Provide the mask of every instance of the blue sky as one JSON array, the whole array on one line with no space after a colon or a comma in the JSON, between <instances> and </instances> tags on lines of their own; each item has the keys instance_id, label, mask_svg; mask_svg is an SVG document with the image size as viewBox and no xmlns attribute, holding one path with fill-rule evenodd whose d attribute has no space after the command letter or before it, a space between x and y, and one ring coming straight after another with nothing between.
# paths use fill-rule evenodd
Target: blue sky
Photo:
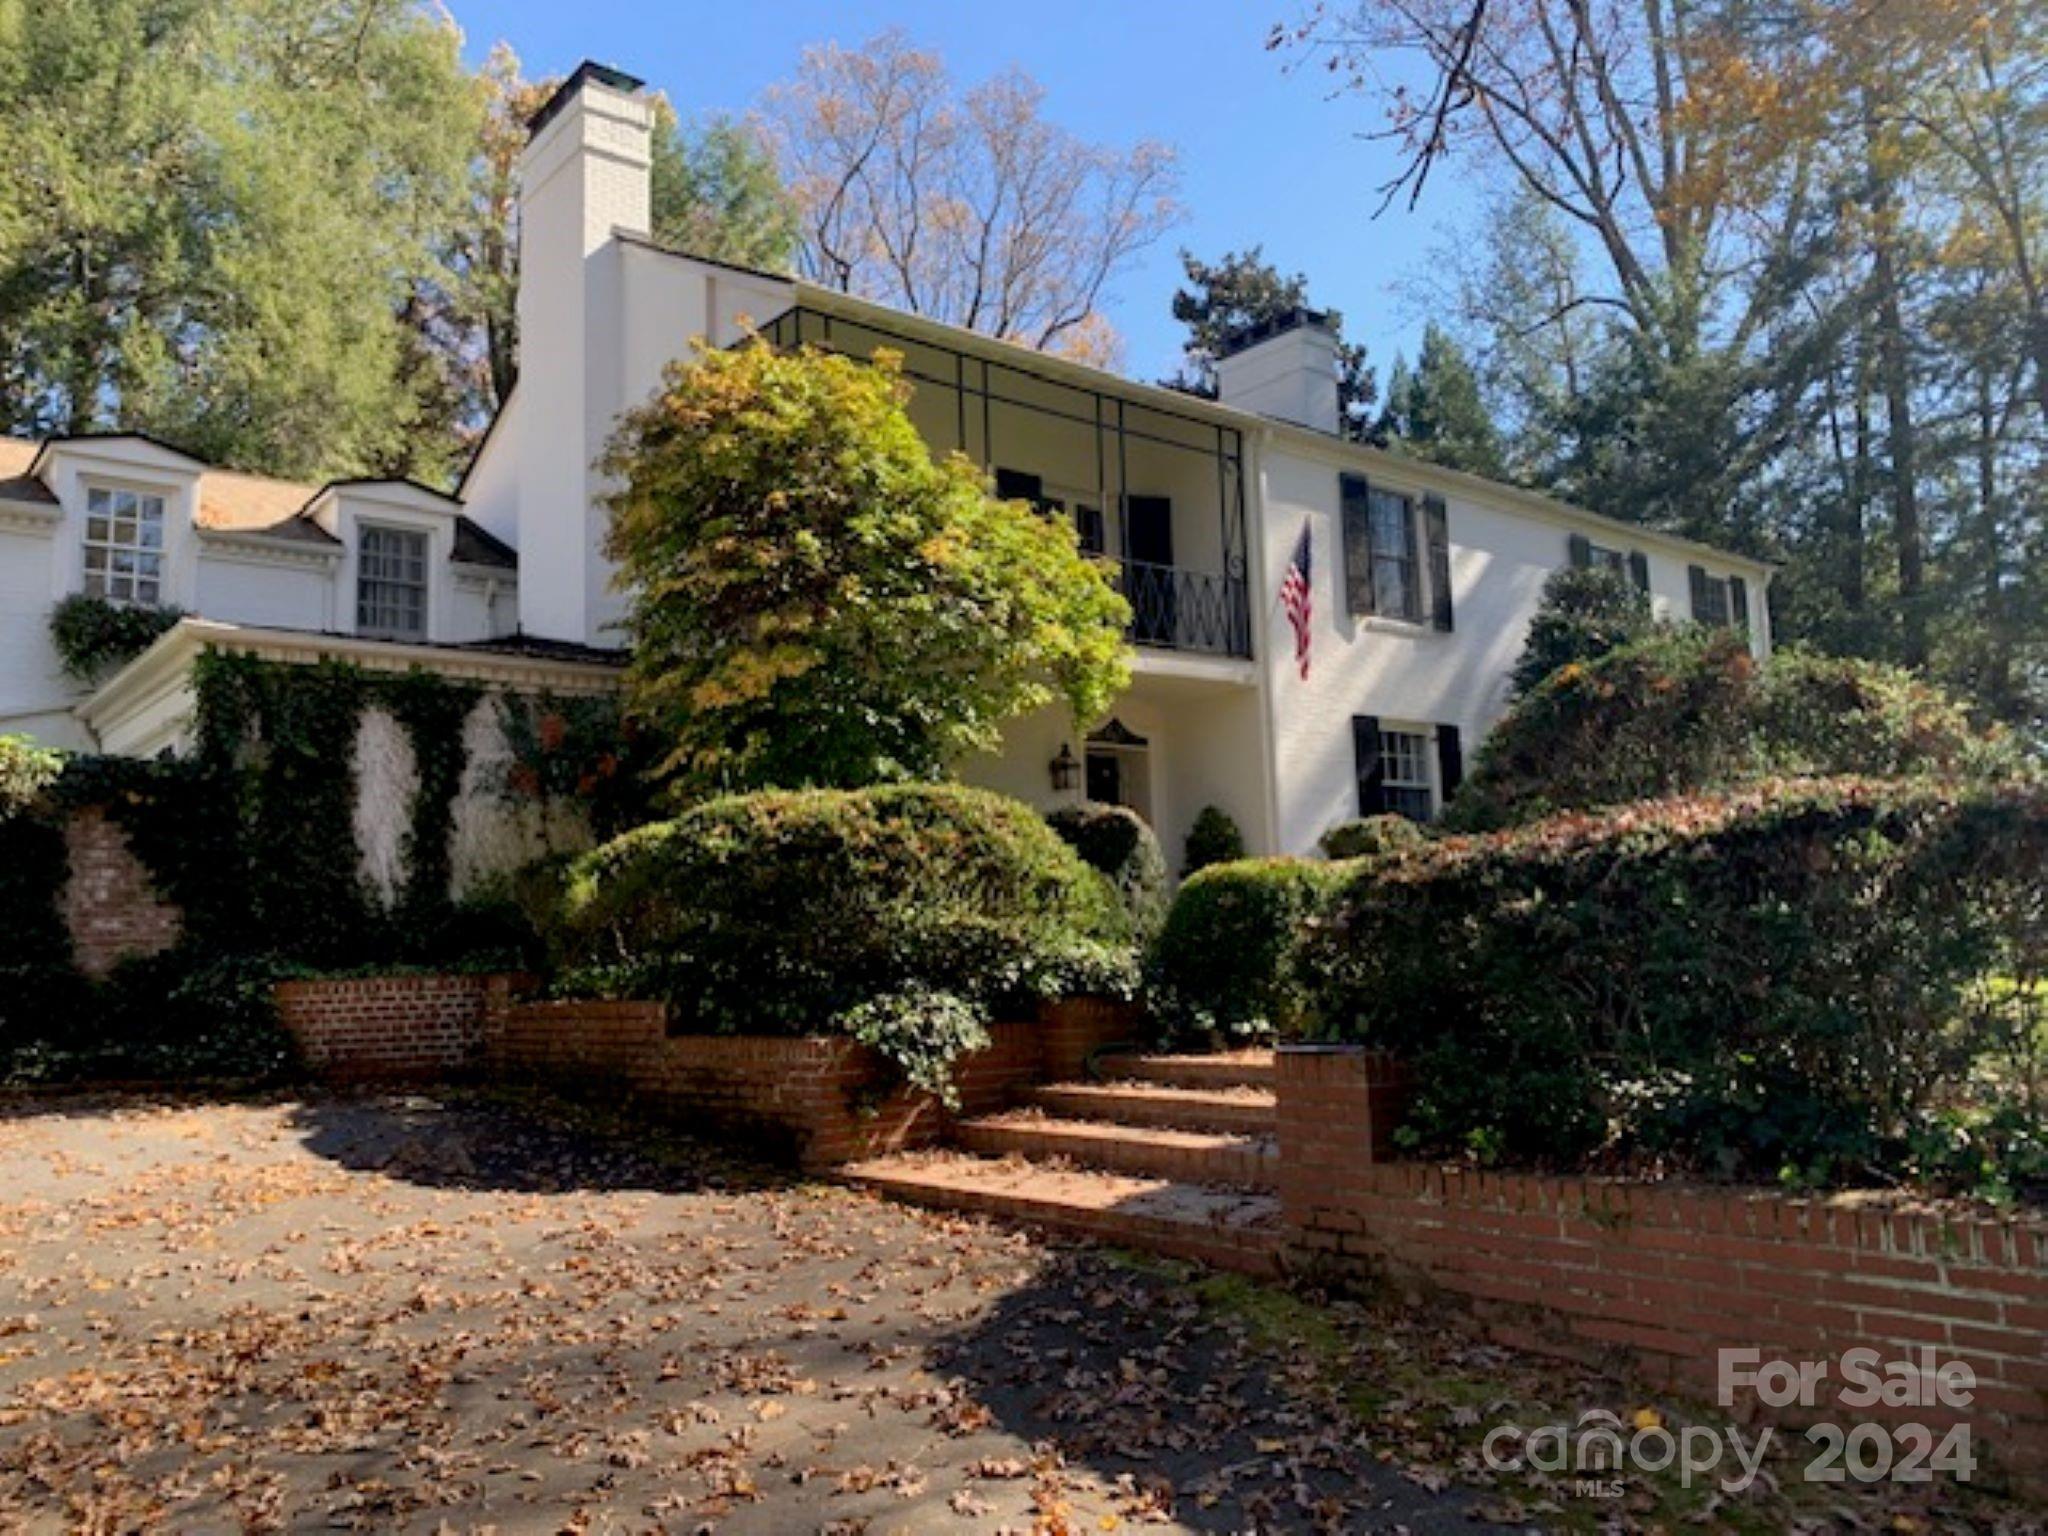
<instances>
[{"instance_id":1,"label":"blue sky","mask_svg":"<svg viewBox=\"0 0 2048 1536\"><path fill-rule=\"evenodd\" d=\"M804 46L830 40L850 47L893 24L943 55L957 82L969 83L1018 64L1047 86L1049 117L1087 138L1123 142L1152 137L1180 148L1188 218L1116 285L1108 311L1127 341L1127 372L1149 379L1173 369L1179 330L1168 313L1181 244L1206 257L1258 243L1281 268L1306 272L1315 302L1343 310L1349 337L1366 342L1383 378L1397 347L1413 355L1422 325L1397 281L1422 275L1449 222L1465 213L1453 180L1439 172L1418 214L1395 208L1374 220L1378 186L1395 166L1393 149L1357 136L1376 124L1377 106L1356 96L1332 99L1317 69L1288 73L1263 44L1271 22L1294 15L1299 0L1035 0L996 5L967 0L756 0L707 5L694 0L450 0L476 60L500 37L514 45L530 75L564 72L586 56L629 70L668 92L681 113L746 110L763 87L790 75Z\"/></svg>"}]
</instances>

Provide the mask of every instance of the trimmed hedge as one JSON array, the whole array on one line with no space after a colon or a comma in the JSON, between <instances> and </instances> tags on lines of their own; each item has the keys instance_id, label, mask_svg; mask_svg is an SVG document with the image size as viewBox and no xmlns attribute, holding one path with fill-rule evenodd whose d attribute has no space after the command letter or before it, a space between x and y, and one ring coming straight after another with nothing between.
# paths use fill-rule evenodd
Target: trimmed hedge
<instances>
[{"instance_id":1,"label":"trimmed hedge","mask_svg":"<svg viewBox=\"0 0 2048 1536\"><path fill-rule=\"evenodd\" d=\"M1111 888L1026 805L987 792L948 785L885 787L854 791L772 791L718 798L612 841L572 863L551 937L567 991L668 1000L677 1028L695 1032L791 1035L844 1030L877 1046L918 1082L941 1087L945 1064L979 1042L965 1024L1044 996L1084 990L1128 990L1133 982L1130 923Z\"/></svg>"},{"instance_id":2,"label":"trimmed hedge","mask_svg":"<svg viewBox=\"0 0 2048 1536\"><path fill-rule=\"evenodd\" d=\"M1399 859L1350 871L1297 957L1314 1016L1309 1033L1385 1046L1412 1061L1420 1090L1403 1136L1419 1150L1528 1165L1660 1164L1707 1176L1849 1183L1917 1176L1938 1183L1956 1173L1932 1149L1987 1090L2023 1133L1972 1154L1992 1163L2039 1154L2043 977L2048 970L2048 791L2030 785L1951 791L1929 782L1770 781L1728 795L1637 804L1601 817L1565 816L1502 835L1442 838ZM1996 1168L1956 1178L1968 1188L1998 1182ZM1993 1061L2005 1061L2001 1087L1977 1076ZM2021 1183L2048 1167L2005 1169Z\"/></svg>"},{"instance_id":3,"label":"trimmed hedge","mask_svg":"<svg viewBox=\"0 0 2048 1536\"><path fill-rule=\"evenodd\" d=\"M1472 771L1447 808L1443 824L1458 831L1483 831L1535 821L1552 814L1723 788L1773 775L1933 775L1948 779L1993 779L2038 772L2039 764L2010 733L1978 730L1958 702L1910 674L1881 664L1782 650L1759 666L1738 634L1689 626L1661 632L1588 663L1566 665L1519 699L1483 744Z\"/></svg>"},{"instance_id":4,"label":"trimmed hedge","mask_svg":"<svg viewBox=\"0 0 2048 1536\"><path fill-rule=\"evenodd\" d=\"M1184 841L1184 855L1181 873L1183 879L1214 865L1239 861L1247 856L1242 832L1233 818L1219 807L1209 804L1198 813Z\"/></svg>"},{"instance_id":5,"label":"trimmed hedge","mask_svg":"<svg viewBox=\"0 0 2048 1536\"><path fill-rule=\"evenodd\" d=\"M1053 809L1045 815L1049 825L1086 863L1107 877L1123 904L1138 938L1142 941L1157 931L1166 911L1166 865L1156 835L1145 820L1127 807L1090 802Z\"/></svg>"},{"instance_id":6,"label":"trimmed hedge","mask_svg":"<svg viewBox=\"0 0 2048 1536\"><path fill-rule=\"evenodd\" d=\"M1319 848L1327 859L1340 860L1382 856L1419 846L1429 839L1425 828L1410 818L1396 814L1380 814L1339 823L1326 830L1319 840Z\"/></svg>"},{"instance_id":7,"label":"trimmed hedge","mask_svg":"<svg viewBox=\"0 0 2048 1536\"><path fill-rule=\"evenodd\" d=\"M1334 866L1310 860L1273 858L1218 864L1197 872L1182 884L1147 959L1147 1000L1154 1017L1171 1033L1264 1036L1297 1022L1304 1002L1290 960L1304 925L1341 874Z\"/></svg>"}]
</instances>

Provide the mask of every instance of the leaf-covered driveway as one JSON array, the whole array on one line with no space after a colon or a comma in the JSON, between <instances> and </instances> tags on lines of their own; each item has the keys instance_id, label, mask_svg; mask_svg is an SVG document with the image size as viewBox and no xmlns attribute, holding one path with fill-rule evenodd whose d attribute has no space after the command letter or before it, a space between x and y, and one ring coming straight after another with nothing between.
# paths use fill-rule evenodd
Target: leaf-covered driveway
<instances>
[{"instance_id":1,"label":"leaf-covered driveway","mask_svg":"<svg viewBox=\"0 0 2048 1536\"><path fill-rule=\"evenodd\" d=\"M371 1096L254 1103L43 1102L0 1113L0 1530L808 1531L1369 1529L1392 1525L1473 1529L1471 1498L1400 1457L1375 1456L1302 1353L1199 1299L1174 1278L977 1223L904 1210L840 1189L774 1182L685 1144L642 1149L536 1108L472 1100Z\"/></svg>"}]
</instances>

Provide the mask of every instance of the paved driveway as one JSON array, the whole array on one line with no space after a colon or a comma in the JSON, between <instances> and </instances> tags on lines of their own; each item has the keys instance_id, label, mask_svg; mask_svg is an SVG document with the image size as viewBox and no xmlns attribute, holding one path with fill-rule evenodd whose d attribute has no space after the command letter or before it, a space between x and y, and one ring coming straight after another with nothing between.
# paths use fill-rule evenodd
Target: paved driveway
<instances>
[{"instance_id":1,"label":"paved driveway","mask_svg":"<svg viewBox=\"0 0 2048 1536\"><path fill-rule=\"evenodd\" d=\"M389 1096L179 1106L120 1101L31 1103L0 1114L0 1529L835 1532L1426 1527L1471 1529L1469 1493L1438 1492L1360 1449L1355 1424L1319 1397L1312 1366L1164 1276L980 1224L897 1208L845 1190L769 1182L707 1152L648 1152L515 1105Z\"/></svg>"}]
</instances>

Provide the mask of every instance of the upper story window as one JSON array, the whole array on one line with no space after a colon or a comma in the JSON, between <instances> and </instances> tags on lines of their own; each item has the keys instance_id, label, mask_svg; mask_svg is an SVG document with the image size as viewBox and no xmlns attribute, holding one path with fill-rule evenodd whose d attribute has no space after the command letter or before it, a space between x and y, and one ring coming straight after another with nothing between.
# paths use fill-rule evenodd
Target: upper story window
<instances>
[{"instance_id":1,"label":"upper story window","mask_svg":"<svg viewBox=\"0 0 2048 1536\"><path fill-rule=\"evenodd\" d=\"M398 639L424 639L427 634L428 581L427 556L428 537L426 532L364 525L359 534L357 632L367 636Z\"/></svg>"},{"instance_id":2,"label":"upper story window","mask_svg":"<svg viewBox=\"0 0 2048 1536\"><path fill-rule=\"evenodd\" d=\"M1695 622L1714 627L1733 627L1747 632L1749 624L1747 583L1739 576L1714 576L1698 565L1688 567L1692 615Z\"/></svg>"},{"instance_id":3,"label":"upper story window","mask_svg":"<svg viewBox=\"0 0 2048 1536\"><path fill-rule=\"evenodd\" d=\"M1646 594L1650 591L1650 575L1647 557L1639 550L1629 550L1599 545L1583 534L1573 533L1569 539L1570 561L1576 568L1606 570L1624 578Z\"/></svg>"},{"instance_id":4,"label":"upper story window","mask_svg":"<svg viewBox=\"0 0 2048 1536\"><path fill-rule=\"evenodd\" d=\"M161 496L118 488L94 487L88 488L83 589L87 595L122 604L156 606L162 598L164 522L164 502Z\"/></svg>"},{"instance_id":5,"label":"upper story window","mask_svg":"<svg viewBox=\"0 0 2048 1536\"><path fill-rule=\"evenodd\" d=\"M1390 618L1418 624L1426 622L1439 631L1452 631L1454 622L1448 511L1444 499L1432 494L1420 498L1371 486L1362 474L1342 474L1338 480L1343 543L1346 608L1351 614Z\"/></svg>"}]
</instances>

